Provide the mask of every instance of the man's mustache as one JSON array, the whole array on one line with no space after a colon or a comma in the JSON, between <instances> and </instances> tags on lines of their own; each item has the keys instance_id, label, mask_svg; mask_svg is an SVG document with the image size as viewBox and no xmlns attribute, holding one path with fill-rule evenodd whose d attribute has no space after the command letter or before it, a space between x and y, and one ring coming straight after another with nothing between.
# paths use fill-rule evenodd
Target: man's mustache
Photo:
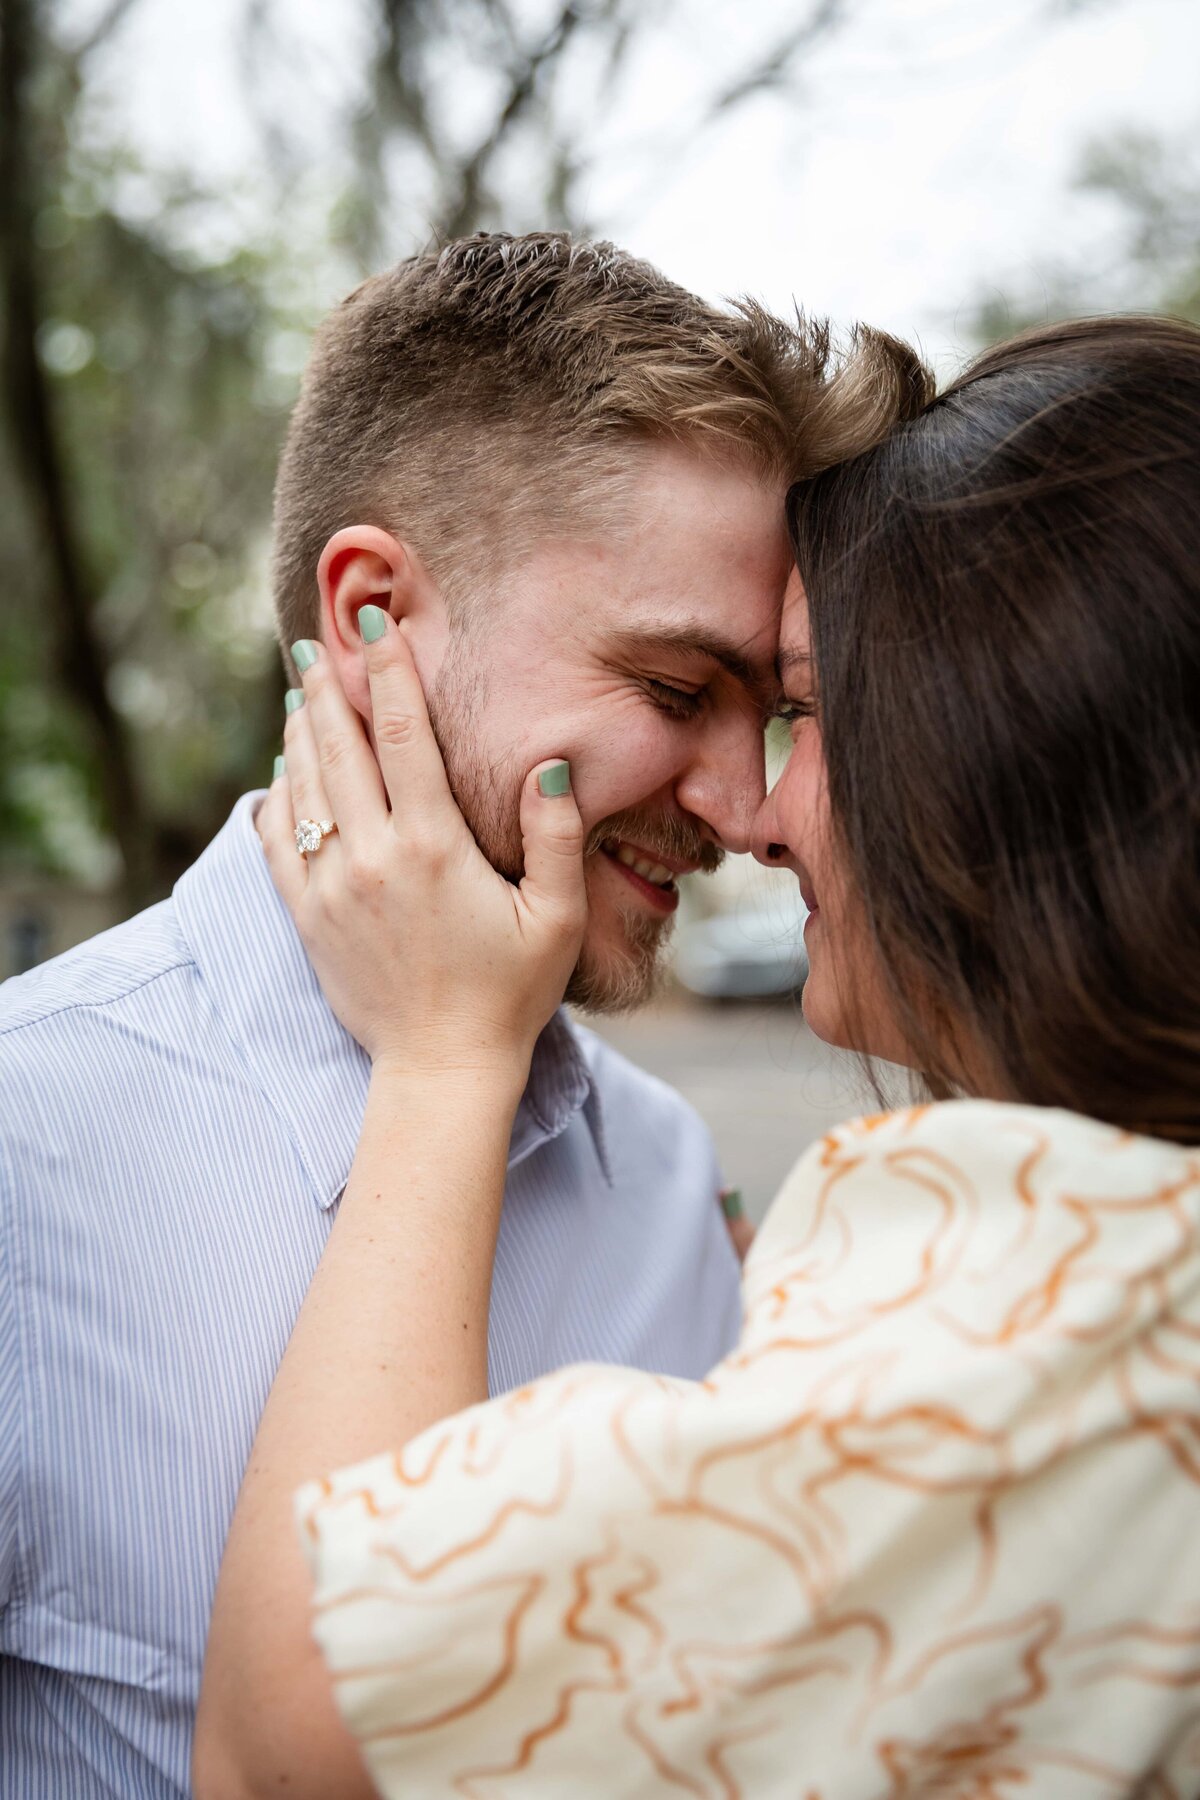
<instances>
[{"instance_id":1,"label":"man's mustache","mask_svg":"<svg viewBox=\"0 0 1200 1800\"><path fill-rule=\"evenodd\" d=\"M701 834L698 828L686 819L672 815L654 814L637 809L631 809L608 817L590 830L585 845L585 855L594 855L606 845L624 841L657 855L664 861L677 860L697 865L706 875L715 872L724 862L724 852Z\"/></svg>"}]
</instances>

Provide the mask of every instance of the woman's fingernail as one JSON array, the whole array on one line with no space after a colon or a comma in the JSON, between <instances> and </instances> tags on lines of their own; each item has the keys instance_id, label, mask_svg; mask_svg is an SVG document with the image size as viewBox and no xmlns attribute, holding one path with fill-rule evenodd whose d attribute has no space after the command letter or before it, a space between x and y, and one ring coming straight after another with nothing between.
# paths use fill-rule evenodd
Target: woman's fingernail
<instances>
[{"instance_id":1,"label":"woman's fingernail","mask_svg":"<svg viewBox=\"0 0 1200 1800\"><path fill-rule=\"evenodd\" d=\"M316 661L318 653L316 644L311 640L298 640L291 648L291 655L298 670L302 673L311 668Z\"/></svg>"},{"instance_id":2,"label":"woman's fingernail","mask_svg":"<svg viewBox=\"0 0 1200 1800\"><path fill-rule=\"evenodd\" d=\"M274 760L273 776L273 780L279 780L285 773L285 758L281 755L277 755Z\"/></svg>"},{"instance_id":3,"label":"woman's fingernail","mask_svg":"<svg viewBox=\"0 0 1200 1800\"><path fill-rule=\"evenodd\" d=\"M288 690L285 696L285 708L287 713L292 713L304 704L305 695L302 689L294 688Z\"/></svg>"},{"instance_id":4,"label":"woman's fingernail","mask_svg":"<svg viewBox=\"0 0 1200 1800\"><path fill-rule=\"evenodd\" d=\"M744 1216L744 1207L742 1194L739 1189L734 1188L721 1191L720 1200L722 1210L727 1220L738 1220Z\"/></svg>"},{"instance_id":5,"label":"woman's fingernail","mask_svg":"<svg viewBox=\"0 0 1200 1800\"><path fill-rule=\"evenodd\" d=\"M359 610L358 619L360 634L364 642L371 643L378 641L385 634L387 614L375 604L366 604Z\"/></svg>"},{"instance_id":6,"label":"woman's fingernail","mask_svg":"<svg viewBox=\"0 0 1200 1800\"><path fill-rule=\"evenodd\" d=\"M539 791L543 797L560 797L568 793L570 788L570 767L568 762L564 760L556 763L545 769L539 774L538 781Z\"/></svg>"}]
</instances>

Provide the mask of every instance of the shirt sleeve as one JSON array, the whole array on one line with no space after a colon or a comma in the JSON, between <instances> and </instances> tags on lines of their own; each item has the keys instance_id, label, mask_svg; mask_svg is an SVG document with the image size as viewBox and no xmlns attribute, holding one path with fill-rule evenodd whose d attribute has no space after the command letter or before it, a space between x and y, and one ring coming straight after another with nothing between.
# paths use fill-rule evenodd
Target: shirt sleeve
<instances>
[{"instance_id":1,"label":"shirt sleeve","mask_svg":"<svg viewBox=\"0 0 1200 1800\"><path fill-rule=\"evenodd\" d=\"M12 1594L17 1559L18 1539L22 1387L12 1263L11 1230L14 1201L10 1166L4 1144L0 1140L0 1622L5 1616ZM5 1638L0 1624L0 1647Z\"/></svg>"},{"instance_id":2,"label":"shirt sleeve","mask_svg":"<svg viewBox=\"0 0 1200 1800\"><path fill-rule=\"evenodd\" d=\"M747 1260L743 1333L734 1352L701 1384L588 1365L566 1370L444 1422L405 1448L303 1490L297 1506L316 1583L314 1631L334 1678L339 1705L384 1795L445 1791L539 1800L571 1791L617 1800L660 1790L794 1800L802 1764L805 1790L867 1796L978 1791L1068 1768L1126 1789L1177 1745L1194 1670L1200 1554L1193 1525L1200 1473L1168 1446L1200 1368L1199 1169L1182 1208L1179 1171L1129 1155L1129 1141L1109 1133L1090 1181L1028 1109L1005 1109L1007 1130L981 1155L979 1115L948 1108L859 1122L829 1136L802 1162Z\"/></svg>"}]
</instances>

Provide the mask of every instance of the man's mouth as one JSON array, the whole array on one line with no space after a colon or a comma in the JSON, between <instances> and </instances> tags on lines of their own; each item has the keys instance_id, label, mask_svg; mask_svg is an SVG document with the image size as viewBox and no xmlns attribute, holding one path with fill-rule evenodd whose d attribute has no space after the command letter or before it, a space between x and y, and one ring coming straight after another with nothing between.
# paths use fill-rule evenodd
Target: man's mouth
<instances>
[{"instance_id":1,"label":"man's mouth","mask_svg":"<svg viewBox=\"0 0 1200 1800\"><path fill-rule=\"evenodd\" d=\"M673 867L655 858L651 852L641 847L621 841L609 840L600 846L601 854L618 869L621 874L638 893L662 913L674 912L680 898L675 876L697 866L686 862Z\"/></svg>"}]
</instances>

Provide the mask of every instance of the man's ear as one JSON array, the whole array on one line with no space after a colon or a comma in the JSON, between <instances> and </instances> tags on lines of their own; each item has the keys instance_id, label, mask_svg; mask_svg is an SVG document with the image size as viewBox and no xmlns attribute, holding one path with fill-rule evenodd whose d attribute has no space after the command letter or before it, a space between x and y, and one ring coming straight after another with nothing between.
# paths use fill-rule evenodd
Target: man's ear
<instances>
[{"instance_id":1,"label":"man's ear","mask_svg":"<svg viewBox=\"0 0 1200 1800\"><path fill-rule=\"evenodd\" d=\"M430 690L445 651L449 628L445 605L435 581L411 548L377 526L357 525L341 529L327 541L318 565L322 640L351 703L369 722L371 707L357 616L364 604L374 604L386 610L404 630L425 689Z\"/></svg>"}]
</instances>

